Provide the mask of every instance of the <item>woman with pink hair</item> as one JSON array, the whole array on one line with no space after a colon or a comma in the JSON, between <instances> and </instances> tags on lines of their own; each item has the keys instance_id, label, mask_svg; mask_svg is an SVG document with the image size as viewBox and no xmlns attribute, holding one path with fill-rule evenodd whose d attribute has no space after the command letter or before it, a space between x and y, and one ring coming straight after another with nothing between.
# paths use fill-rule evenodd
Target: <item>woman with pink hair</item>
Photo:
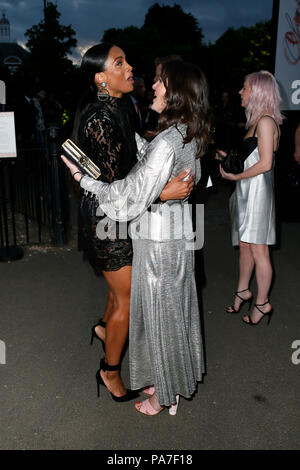
<instances>
[{"instance_id":1,"label":"woman with pink hair","mask_svg":"<svg viewBox=\"0 0 300 470\"><path fill-rule=\"evenodd\" d=\"M246 76L243 88L239 93L241 97L241 104L245 109L247 121L246 126L247 132L241 146L241 154L244 158L244 172L237 174L225 173L220 164L220 171L223 178L237 182L235 191L231 197L230 203L232 218L232 237L233 245L239 245L240 250L239 265L239 278L237 290L234 297L234 303L225 310L229 313L238 313L242 304L247 301L251 302L253 295L249 288L249 284L254 268L257 282L257 294L255 306L251 314L243 317L243 321L250 325L257 325L266 314L269 322L273 309L268 298L272 277L272 268L269 253L269 245L276 244L275 215L274 177L274 156L279 144L280 133L279 126L282 122L282 116L279 110L280 96L278 84L272 74L266 71L260 71Z\"/></svg>"}]
</instances>

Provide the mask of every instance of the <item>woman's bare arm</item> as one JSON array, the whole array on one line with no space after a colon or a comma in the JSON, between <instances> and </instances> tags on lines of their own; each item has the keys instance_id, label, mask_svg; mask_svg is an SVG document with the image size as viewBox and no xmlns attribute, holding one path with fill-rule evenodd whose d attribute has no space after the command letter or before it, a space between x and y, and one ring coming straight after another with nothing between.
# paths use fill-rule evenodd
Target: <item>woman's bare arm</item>
<instances>
[{"instance_id":1,"label":"woman's bare arm","mask_svg":"<svg viewBox=\"0 0 300 470\"><path fill-rule=\"evenodd\" d=\"M261 118L259 122L257 127L258 149L260 158L258 162L244 172L235 175L230 173L226 173L220 166L220 171L222 176L226 179L237 181L243 179L250 178L269 171L272 167L273 162L274 144L274 140L278 131L274 120L269 117L265 117Z\"/></svg>"}]
</instances>

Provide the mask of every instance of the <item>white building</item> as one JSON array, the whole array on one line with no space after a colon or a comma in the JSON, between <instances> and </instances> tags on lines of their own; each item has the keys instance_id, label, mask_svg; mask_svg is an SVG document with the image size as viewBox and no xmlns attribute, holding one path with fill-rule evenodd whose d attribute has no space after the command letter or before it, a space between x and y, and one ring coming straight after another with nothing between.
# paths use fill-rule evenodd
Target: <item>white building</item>
<instances>
[{"instance_id":1,"label":"white building","mask_svg":"<svg viewBox=\"0 0 300 470\"><path fill-rule=\"evenodd\" d=\"M15 42L11 41L10 34L10 23L6 16L4 11L0 20L0 67L4 65L4 66L8 68L11 73L16 72L28 53L25 49Z\"/></svg>"},{"instance_id":2,"label":"white building","mask_svg":"<svg viewBox=\"0 0 300 470\"><path fill-rule=\"evenodd\" d=\"M10 23L8 19L6 18L5 13L4 11L2 17L0 20L0 41L1 43L5 43L10 42Z\"/></svg>"}]
</instances>

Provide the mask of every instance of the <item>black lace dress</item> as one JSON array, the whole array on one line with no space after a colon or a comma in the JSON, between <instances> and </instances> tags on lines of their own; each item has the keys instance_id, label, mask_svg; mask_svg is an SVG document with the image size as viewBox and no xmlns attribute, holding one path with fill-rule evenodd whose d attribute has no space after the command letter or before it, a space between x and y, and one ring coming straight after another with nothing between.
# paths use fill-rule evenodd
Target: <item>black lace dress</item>
<instances>
[{"instance_id":1,"label":"black lace dress","mask_svg":"<svg viewBox=\"0 0 300 470\"><path fill-rule=\"evenodd\" d=\"M109 96L106 101L97 101L90 106L83 117L79 130L78 144L92 159L101 170L100 180L107 183L125 178L136 162L136 155L137 151L134 132L132 126L128 108L125 100ZM124 226L122 230L122 236L118 235L119 227L117 223L116 237L103 239L99 239L96 232L97 225L106 215L97 215L98 204L96 199L89 193L82 196L79 213L78 249L83 251L97 275L101 275L101 271L115 271L125 266L132 265L132 257L133 253L131 240L128 236L124 240ZM104 224L106 230L108 226Z\"/></svg>"}]
</instances>

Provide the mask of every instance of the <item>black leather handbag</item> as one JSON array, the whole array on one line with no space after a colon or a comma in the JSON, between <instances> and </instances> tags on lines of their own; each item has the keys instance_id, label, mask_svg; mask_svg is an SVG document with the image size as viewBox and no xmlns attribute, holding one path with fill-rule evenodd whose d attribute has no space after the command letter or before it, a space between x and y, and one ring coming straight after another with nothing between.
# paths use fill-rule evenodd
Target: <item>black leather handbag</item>
<instances>
[{"instance_id":1,"label":"black leather handbag","mask_svg":"<svg viewBox=\"0 0 300 470\"><path fill-rule=\"evenodd\" d=\"M235 149L231 149L221 163L221 165L224 171L228 173L238 174L243 172L244 170L244 159L242 154Z\"/></svg>"}]
</instances>

